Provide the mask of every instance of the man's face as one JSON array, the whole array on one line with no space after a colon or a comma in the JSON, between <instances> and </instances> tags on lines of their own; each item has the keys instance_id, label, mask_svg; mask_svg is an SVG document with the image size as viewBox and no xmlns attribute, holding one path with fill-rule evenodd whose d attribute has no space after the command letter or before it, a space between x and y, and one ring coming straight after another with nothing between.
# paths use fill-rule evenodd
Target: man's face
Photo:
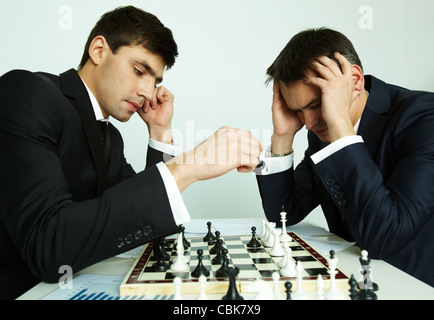
<instances>
[{"instance_id":1,"label":"man's face","mask_svg":"<svg viewBox=\"0 0 434 320\"><path fill-rule=\"evenodd\" d=\"M330 142L327 125L322 116L321 101L321 92L319 88L309 84L303 83L305 81L301 80L291 84L288 88L284 83L279 83L280 91L289 109L293 111L297 115L301 122L305 125L307 130L312 130L318 137L318 138L324 142Z\"/></svg>"},{"instance_id":2,"label":"man's face","mask_svg":"<svg viewBox=\"0 0 434 320\"><path fill-rule=\"evenodd\" d=\"M111 116L120 121L124 122L128 120L137 110L143 106L146 100L152 100L154 96L156 85L162 82L165 64L161 57L148 51L141 45L135 46L124 46L119 48L114 55L109 48L103 56L96 75L97 78L95 91L95 95L102 109L104 116Z\"/></svg>"}]
</instances>

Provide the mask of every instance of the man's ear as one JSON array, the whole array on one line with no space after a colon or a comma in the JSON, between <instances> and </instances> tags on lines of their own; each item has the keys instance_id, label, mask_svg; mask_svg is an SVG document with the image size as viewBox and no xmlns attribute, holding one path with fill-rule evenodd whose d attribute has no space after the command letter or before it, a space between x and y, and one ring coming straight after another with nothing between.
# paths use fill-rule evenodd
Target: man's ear
<instances>
[{"instance_id":1,"label":"man's ear","mask_svg":"<svg viewBox=\"0 0 434 320\"><path fill-rule=\"evenodd\" d=\"M352 69L353 89L353 99L357 98L363 90L365 87L365 80L363 72L361 68L357 65L352 65Z\"/></svg>"},{"instance_id":2,"label":"man's ear","mask_svg":"<svg viewBox=\"0 0 434 320\"><path fill-rule=\"evenodd\" d=\"M111 50L110 49L106 40L104 36L96 36L92 41L89 47L89 56L92 61L95 65L100 65L103 60L107 52L107 50Z\"/></svg>"}]
</instances>

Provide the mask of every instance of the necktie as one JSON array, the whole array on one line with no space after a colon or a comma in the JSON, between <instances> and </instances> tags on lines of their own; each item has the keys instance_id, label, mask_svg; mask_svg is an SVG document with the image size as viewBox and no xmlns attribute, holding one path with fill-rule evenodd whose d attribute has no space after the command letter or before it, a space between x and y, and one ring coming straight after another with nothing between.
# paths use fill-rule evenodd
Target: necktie
<instances>
[{"instance_id":1,"label":"necktie","mask_svg":"<svg viewBox=\"0 0 434 320\"><path fill-rule=\"evenodd\" d=\"M98 123L101 133L101 142L103 147L105 146L107 131L107 122L103 121L98 121Z\"/></svg>"},{"instance_id":2,"label":"necktie","mask_svg":"<svg viewBox=\"0 0 434 320\"><path fill-rule=\"evenodd\" d=\"M104 157L106 164L107 164L110 152L110 135L108 126L108 122L104 121L98 121L98 123L101 133L101 141L104 152Z\"/></svg>"}]
</instances>

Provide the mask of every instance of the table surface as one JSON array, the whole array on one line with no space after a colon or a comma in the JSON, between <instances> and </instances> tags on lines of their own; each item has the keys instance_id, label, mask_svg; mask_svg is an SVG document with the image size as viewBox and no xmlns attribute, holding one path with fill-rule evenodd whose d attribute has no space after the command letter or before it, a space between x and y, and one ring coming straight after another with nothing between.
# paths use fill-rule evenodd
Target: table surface
<instances>
[{"instance_id":1,"label":"table surface","mask_svg":"<svg viewBox=\"0 0 434 320\"><path fill-rule=\"evenodd\" d=\"M424 283L384 261L371 259L371 265L374 277L374 281L378 284L380 289L376 293L379 300L434 300L434 288ZM306 232L306 225L298 225L294 227L288 227L288 231L296 231L301 237L305 236L310 239L316 227L319 235L320 234L325 238L333 240L329 242L333 245L339 245L344 244L344 249L337 249L336 255L339 259L338 268L349 277L353 275L357 280L360 275L359 271L360 267L359 259L361 250L357 247L347 243L345 247L345 241L331 234L331 237L325 237L329 232L314 226L309 226ZM74 276L81 274L106 275L125 276L133 265L134 261L132 258L117 257L113 257L95 264L75 274ZM57 283L52 284L41 282L18 298L20 300L37 300L42 298L51 292L59 288ZM239 219L223 222L229 226L233 223L239 231L241 226L250 229L253 220L256 224L261 223L256 219ZM321 240L325 242L330 240ZM311 245L313 243L306 241Z\"/></svg>"}]
</instances>

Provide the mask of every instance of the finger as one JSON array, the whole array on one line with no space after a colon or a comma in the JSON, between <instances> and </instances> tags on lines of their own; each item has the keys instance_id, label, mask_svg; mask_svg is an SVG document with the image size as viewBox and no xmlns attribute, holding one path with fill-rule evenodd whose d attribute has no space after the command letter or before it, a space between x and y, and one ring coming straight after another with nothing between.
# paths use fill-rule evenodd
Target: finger
<instances>
[{"instance_id":1,"label":"finger","mask_svg":"<svg viewBox=\"0 0 434 320\"><path fill-rule=\"evenodd\" d=\"M262 147L260 143L256 141L250 141L252 142L245 141L241 141L240 148L240 152L241 158L240 160L242 165L250 165L255 167L258 165L259 161L259 157L262 151Z\"/></svg>"},{"instance_id":2,"label":"finger","mask_svg":"<svg viewBox=\"0 0 434 320\"><path fill-rule=\"evenodd\" d=\"M149 102L148 100L144 102L143 108L143 112L146 113L149 111L150 104L150 100Z\"/></svg>"},{"instance_id":3,"label":"finger","mask_svg":"<svg viewBox=\"0 0 434 320\"><path fill-rule=\"evenodd\" d=\"M172 100L174 99L174 95L166 88L162 86L159 86L157 90L157 98L160 103L162 103L166 101L167 100Z\"/></svg>"},{"instance_id":4,"label":"finger","mask_svg":"<svg viewBox=\"0 0 434 320\"><path fill-rule=\"evenodd\" d=\"M280 88L278 82L274 82L273 87L273 105L274 105L280 101L281 101L281 95Z\"/></svg>"},{"instance_id":5,"label":"finger","mask_svg":"<svg viewBox=\"0 0 434 320\"><path fill-rule=\"evenodd\" d=\"M318 75L324 79L330 80L331 79L342 75L342 73L337 64L337 63L327 57L321 57L312 63L312 70L316 72Z\"/></svg>"},{"instance_id":6,"label":"finger","mask_svg":"<svg viewBox=\"0 0 434 320\"><path fill-rule=\"evenodd\" d=\"M150 107L155 110L156 109L158 104L157 105L157 100L155 95L154 97L150 102Z\"/></svg>"},{"instance_id":7,"label":"finger","mask_svg":"<svg viewBox=\"0 0 434 320\"><path fill-rule=\"evenodd\" d=\"M345 74L351 73L352 64L347 60L345 56L344 56L338 52L337 51L334 55L336 60L338 61L341 66L342 70L342 73Z\"/></svg>"},{"instance_id":8,"label":"finger","mask_svg":"<svg viewBox=\"0 0 434 320\"><path fill-rule=\"evenodd\" d=\"M261 165L259 158L255 157L252 157L249 162L243 163L237 168L238 173L239 172L251 172L257 168L260 168L262 164L262 166L263 166L263 160Z\"/></svg>"},{"instance_id":9,"label":"finger","mask_svg":"<svg viewBox=\"0 0 434 320\"><path fill-rule=\"evenodd\" d=\"M305 84L308 84L316 86L320 88L321 89L323 88L326 82L326 80L322 78L310 76L308 76L303 80Z\"/></svg>"},{"instance_id":10,"label":"finger","mask_svg":"<svg viewBox=\"0 0 434 320\"><path fill-rule=\"evenodd\" d=\"M165 88L161 86L157 88L156 93L156 101L161 104L165 101L164 97L165 93Z\"/></svg>"},{"instance_id":11,"label":"finger","mask_svg":"<svg viewBox=\"0 0 434 320\"><path fill-rule=\"evenodd\" d=\"M273 85L273 93L275 94L279 94L280 92L280 88L278 82L274 82Z\"/></svg>"},{"instance_id":12,"label":"finger","mask_svg":"<svg viewBox=\"0 0 434 320\"><path fill-rule=\"evenodd\" d=\"M238 167L237 170L239 173L248 173L252 172L255 168L243 166L240 167Z\"/></svg>"},{"instance_id":13,"label":"finger","mask_svg":"<svg viewBox=\"0 0 434 320\"><path fill-rule=\"evenodd\" d=\"M255 153L254 157L259 156L259 153L262 152L263 148L261 144L257 138L249 131L245 130L239 130L239 135L242 149L243 148L245 148L245 150L253 151L254 149Z\"/></svg>"}]
</instances>

